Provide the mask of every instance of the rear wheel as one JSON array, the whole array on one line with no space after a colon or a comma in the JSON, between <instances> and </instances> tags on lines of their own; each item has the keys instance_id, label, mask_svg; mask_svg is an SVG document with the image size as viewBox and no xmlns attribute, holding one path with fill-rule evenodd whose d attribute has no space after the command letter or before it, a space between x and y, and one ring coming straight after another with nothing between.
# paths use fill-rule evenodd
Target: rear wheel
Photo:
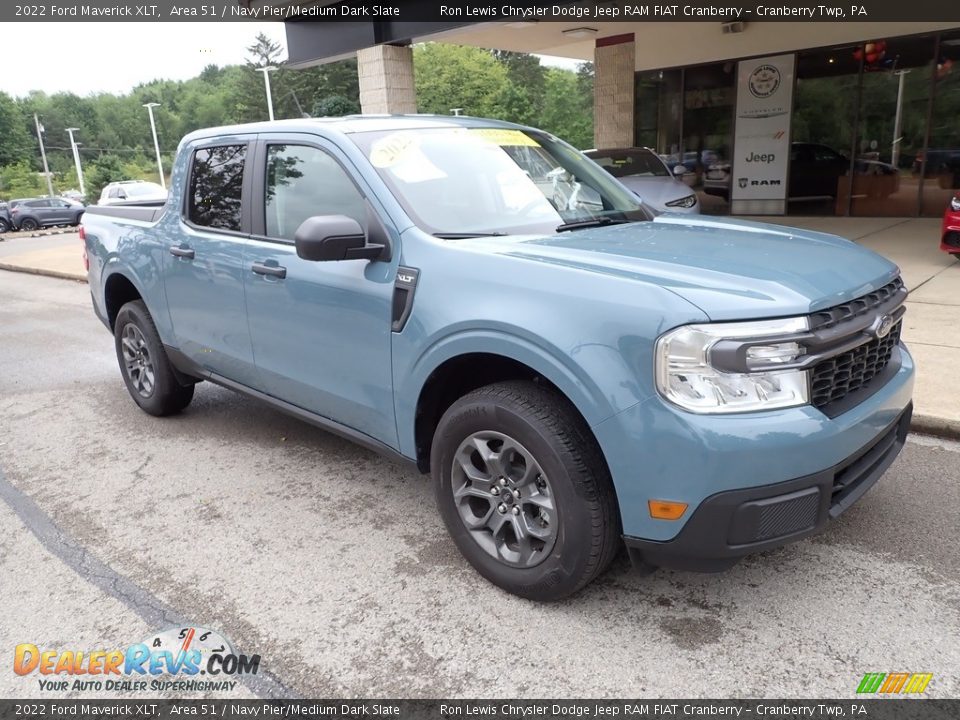
<instances>
[{"instance_id":1,"label":"rear wheel","mask_svg":"<svg viewBox=\"0 0 960 720\"><path fill-rule=\"evenodd\" d=\"M152 319L143 302L138 300L125 304L118 313L114 328L116 350L122 376L132 398L145 412L157 416L176 414L189 405L194 395L194 385L183 386L178 382Z\"/></svg>"},{"instance_id":2,"label":"rear wheel","mask_svg":"<svg viewBox=\"0 0 960 720\"><path fill-rule=\"evenodd\" d=\"M570 595L589 583L609 565L620 546L619 514L610 478L600 451L581 418L564 397L530 382L505 382L482 387L455 402L441 418L432 445L432 470L439 510L458 549L482 576L507 591L533 600L556 600Z\"/></svg>"},{"instance_id":3,"label":"rear wheel","mask_svg":"<svg viewBox=\"0 0 960 720\"><path fill-rule=\"evenodd\" d=\"M25 218L20 225L20 230L31 231L36 230L39 226L38 222L32 218Z\"/></svg>"}]
</instances>

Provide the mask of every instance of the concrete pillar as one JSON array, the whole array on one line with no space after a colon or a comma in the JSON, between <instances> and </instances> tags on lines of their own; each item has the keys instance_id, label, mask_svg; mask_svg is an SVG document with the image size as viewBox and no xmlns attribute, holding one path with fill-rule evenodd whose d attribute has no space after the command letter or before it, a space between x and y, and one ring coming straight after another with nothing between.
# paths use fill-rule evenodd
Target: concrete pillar
<instances>
[{"instance_id":1,"label":"concrete pillar","mask_svg":"<svg viewBox=\"0 0 960 720\"><path fill-rule=\"evenodd\" d=\"M634 34L630 33L597 40L594 55L595 84L594 89L594 142L596 148L631 147L634 143L634 118L635 86L634 80L635 54Z\"/></svg>"},{"instance_id":2,"label":"concrete pillar","mask_svg":"<svg viewBox=\"0 0 960 720\"><path fill-rule=\"evenodd\" d=\"M380 45L357 51L359 87L361 109L364 114L392 114L413 113L417 112L414 84L412 48L407 46Z\"/></svg>"}]
</instances>

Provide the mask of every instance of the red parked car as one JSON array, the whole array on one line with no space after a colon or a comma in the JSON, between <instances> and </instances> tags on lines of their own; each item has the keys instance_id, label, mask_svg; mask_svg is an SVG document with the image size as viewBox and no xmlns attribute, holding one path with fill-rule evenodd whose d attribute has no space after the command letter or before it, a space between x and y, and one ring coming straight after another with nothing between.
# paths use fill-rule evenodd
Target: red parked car
<instances>
[{"instance_id":1,"label":"red parked car","mask_svg":"<svg viewBox=\"0 0 960 720\"><path fill-rule=\"evenodd\" d=\"M951 200L944 214L941 233L941 251L960 255L960 191L958 191Z\"/></svg>"}]
</instances>

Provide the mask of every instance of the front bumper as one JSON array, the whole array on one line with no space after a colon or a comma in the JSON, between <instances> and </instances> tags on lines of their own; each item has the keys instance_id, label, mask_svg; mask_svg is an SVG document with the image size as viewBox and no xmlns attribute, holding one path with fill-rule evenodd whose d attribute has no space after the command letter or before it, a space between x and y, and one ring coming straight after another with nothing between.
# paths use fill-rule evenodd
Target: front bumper
<instances>
[{"instance_id":1,"label":"front bumper","mask_svg":"<svg viewBox=\"0 0 960 720\"><path fill-rule=\"evenodd\" d=\"M679 534L670 541L660 542L626 536L624 539L634 565L662 567L705 572L721 571L733 565L746 554L783 545L819 532L859 499L891 465L903 447L909 428L912 411L912 402L881 435L838 464L826 470L785 482L717 493L705 499L696 509Z\"/></svg>"}]
</instances>

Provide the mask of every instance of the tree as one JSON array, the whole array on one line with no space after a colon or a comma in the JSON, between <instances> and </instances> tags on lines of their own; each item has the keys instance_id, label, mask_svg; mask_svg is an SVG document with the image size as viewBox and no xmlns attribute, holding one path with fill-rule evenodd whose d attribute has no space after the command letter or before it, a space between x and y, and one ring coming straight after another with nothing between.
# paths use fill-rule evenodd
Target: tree
<instances>
[{"instance_id":1,"label":"tree","mask_svg":"<svg viewBox=\"0 0 960 720\"><path fill-rule=\"evenodd\" d=\"M544 106L538 125L544 129L566 140L578 148L588 148L593 146L593 104L591 75L587 69L576 73L557 68L550 68L547 72Z\"/></svg>"},{"instance_id":2,"label":"tree","mask_svg":"<svg viewBox=\"0 0 960 720\"><path fill-rule=\"evenodd\" d=\"M122 160L117 155L104 155L95 162L85 174L85 181L87 194L85 200L87 204L93 204L97 202L104 187L109 183L126 179Z\"/></svg>"},{"instance_id":3,"label":"tree","mask_svg":"<svg viewBox=\"0 0 960 720\"><path fill-rule=\"evenodd\" d=\"M312 113L312 117L338 117L359 112L358 103L347 98L341 95L329 95L317 101L313 106Z\"/></svg>"},{"instance_id":4,"label":"tree","mask_svg":"<svg viewBox=\"0 0 960 720\"><path fill-rule=\"evenodd\" d=\"M533 55L508 51L494 50L493 55L507 70L508 85L504 92L502 103L505 116L512 121L527 124L535 124L543 110L546 92L546 69L542 66L539 58Z\"/></svg>"},{"instance_id":5,"label":"tree","mask_svg":"<svg viewBox=\"0 0 960 720\"><path fill-rule=\"evenodd\" d=\"M508 85L506 68L488 51L477 48L435 43L417 45L414 49L414 74L418 109L422 112L449 115L452 108L461 108L466 115L490 117L504 117L502 99Z\"/></svg>"},{"instance_id":6,"label":"tree","mask_svg":"<svg viewBox=\"0 0 960 720\"><path fill-rule=\"evenodd\" d=\"M29 155L31 148L31 143L29 135L26 129L27 123L21 108L10 96L0 91L0 166L18 162L22 160Z\"/></svg>"},{"instance_id":7,"label":"tree","mask_svg":"<svg viewBox=\"0 0 960 720\"><path fill-rule=\"evenodd\" d=\"M40 173L36 172L27 161L23 160L0 168L0 198L7 200L22 197L34 196L46 192L45 185Z\"/></svg>"}]
</instances>

